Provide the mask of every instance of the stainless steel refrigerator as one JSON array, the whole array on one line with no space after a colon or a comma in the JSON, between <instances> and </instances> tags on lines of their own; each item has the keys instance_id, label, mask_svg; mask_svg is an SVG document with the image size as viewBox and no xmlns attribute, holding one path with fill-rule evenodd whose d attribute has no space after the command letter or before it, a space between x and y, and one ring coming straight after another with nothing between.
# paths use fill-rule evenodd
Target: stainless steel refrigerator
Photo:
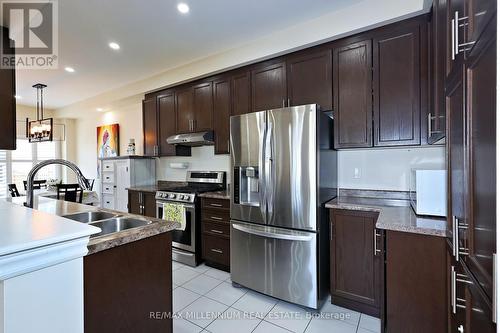
<instances>
[{"instance_id":1,"label":"stainless steel refrigerator","mask_svg":"<svg viewBox=\"0 0 500 333\"><path fill-rule=\"evenodd\" d=\"M304 306L316 309L320 307L328 290L329 270L329 235L328 214L323 204L337 195L337 152L332 149L332 118L320 111L317 105L313 104L251 113L230 118L231 161L233 173L231 189L231 278L233 282L274 297Z\"/></svg>"}]
</instances>

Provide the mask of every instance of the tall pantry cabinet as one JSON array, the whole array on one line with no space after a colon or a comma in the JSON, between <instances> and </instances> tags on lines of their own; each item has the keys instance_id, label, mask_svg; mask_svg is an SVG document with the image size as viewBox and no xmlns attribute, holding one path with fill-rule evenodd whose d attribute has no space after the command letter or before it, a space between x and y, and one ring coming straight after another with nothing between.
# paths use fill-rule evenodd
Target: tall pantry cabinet
<instances>
[{"instance_id":1,"label":"tall pantry cabinet","mask_svg":"<svg viewBox=\"0 0 500 333\"><path fill-rule=\"evenodd\" d=\"M128 193L127 188L133 187L154 185L156 181L156 166L154 158L135 156L126 156L122 157L117 157L100 159L99 164L100 189L101 207L124 212L128 212Z\"/></svg>"}]
</instances>

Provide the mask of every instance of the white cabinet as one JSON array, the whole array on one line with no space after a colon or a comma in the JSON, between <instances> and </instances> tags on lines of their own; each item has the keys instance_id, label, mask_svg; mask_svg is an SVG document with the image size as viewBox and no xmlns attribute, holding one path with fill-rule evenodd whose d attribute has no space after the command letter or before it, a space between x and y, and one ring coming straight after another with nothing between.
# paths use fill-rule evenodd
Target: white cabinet
<instances>
[{"instance_id":1,"label":"white cabinet","mask_svg":"<svg viewBox=\"0 0 500 333\"><path fill-rule=\"evenodd\" d=\"M101 207L126 212L128 211L128 193L127 188L133 187L154 185L156 181L155 158L120 157L115 158L100 159L100 189Z\"/></svg>"}]
</instances>

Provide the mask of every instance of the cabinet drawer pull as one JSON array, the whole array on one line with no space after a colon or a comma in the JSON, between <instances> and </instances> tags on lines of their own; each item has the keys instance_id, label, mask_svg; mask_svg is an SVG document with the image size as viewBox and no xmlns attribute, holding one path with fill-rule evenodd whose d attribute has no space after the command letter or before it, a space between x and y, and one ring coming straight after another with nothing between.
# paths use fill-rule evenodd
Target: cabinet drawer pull
<instances>
[{"instance_id":1,"label":"cabinet drawer pull","mask_svg":"<svg viewBox=\"0 0 500 333\"><path fill-rule=\"evenodd\" d=\"M212 248L211 251L216 253L223 254L223 251L219 249Z\"/></svg>"},{"instance_id":2,"label":"cabinet drawer pull","mask_svg":"<svg viewBox=\"0 0 500 333\"><path fill-rule=\"evenodd\" d=\"M218 221L223 220L223 218L212 216L209 218L215 220L220 220Z\"/></svg>"},{"instance_id":3,"label":"cabinet drawer pull","mask_svg":"<svg viewBox=\"0 0 500 333\"><path fill-rule=\"evenodd\" d=\"M215 233L222 234L225 232L219 230L213 229L210 230L210 231Z\"/></svg>"},{"instance_id":4,"label":"cabinet drawer pull","mask_svg":"<svg viewBox=\"0 0 500 333\"><path fill-rule=\"evenodd\" d=\"M210 203L209 205L213 207L223 207L222 204L220 204Z\"/></svg>"}]
</instances>

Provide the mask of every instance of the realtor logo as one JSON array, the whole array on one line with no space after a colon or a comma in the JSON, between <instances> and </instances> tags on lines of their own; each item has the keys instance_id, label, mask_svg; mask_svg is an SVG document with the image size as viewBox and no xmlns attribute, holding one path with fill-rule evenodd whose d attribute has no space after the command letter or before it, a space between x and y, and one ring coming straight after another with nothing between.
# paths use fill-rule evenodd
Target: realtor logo
<instances>
[{"instance_id":1,"label":"realtor logo","mask_svg":"<svg viewBox=\"0 0 500 333\"><path fill-rule=\"evenodd\" d=\"M56 69L58 66L58 13L57 9L58 5L57 1L31 1L1 1L1 10L2 26L8 28L8 36L5 36L7 29L2 29L1 55L0 64L1 68L32 69Z\"/></svg>"}]
</instances>

